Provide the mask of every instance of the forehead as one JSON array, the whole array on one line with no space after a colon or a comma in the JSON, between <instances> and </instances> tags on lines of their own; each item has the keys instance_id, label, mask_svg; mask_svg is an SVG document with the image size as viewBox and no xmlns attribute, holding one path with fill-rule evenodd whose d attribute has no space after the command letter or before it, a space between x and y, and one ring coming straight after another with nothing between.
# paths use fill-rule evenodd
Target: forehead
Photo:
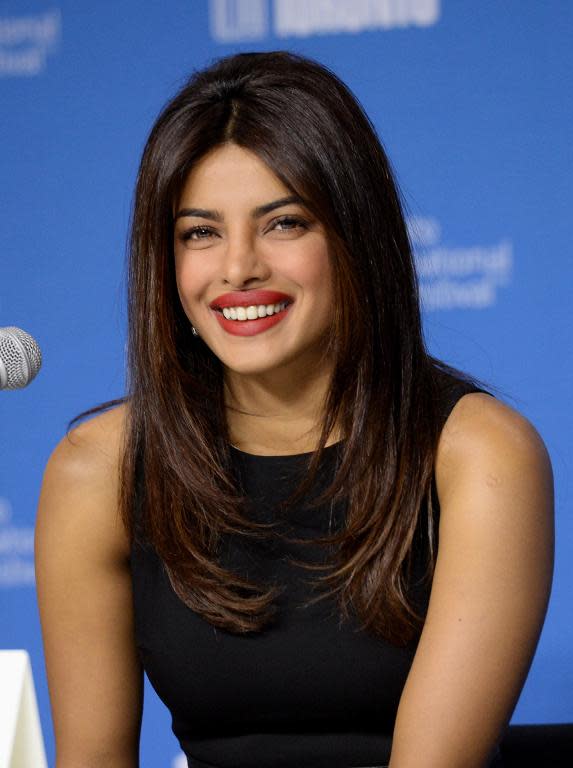
<instances>
[{"instance_id":1,"label":"forehead","mask_svg":"<svg viewBox=\"0 0 573 768\"><path fill-rule=\"evenodd\" d=\"M268 197L285 195L291 191L256 154L235 144L229 143L212 150L197 162L185 180L179 201L188 204L192 202L207 207L216 203L219 208L226 203L240 203L265 202Z\"/></svg>"}]
</instances>

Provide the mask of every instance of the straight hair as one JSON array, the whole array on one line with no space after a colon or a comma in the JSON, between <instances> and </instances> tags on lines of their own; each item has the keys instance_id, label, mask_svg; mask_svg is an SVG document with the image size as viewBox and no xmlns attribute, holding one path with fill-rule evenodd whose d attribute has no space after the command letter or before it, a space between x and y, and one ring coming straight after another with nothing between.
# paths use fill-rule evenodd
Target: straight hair
<instances>
[{"instance_id":1,"label":"straight hair","mask_svg":"<svg viewBox=\"0 0 573 768\"><path fill-rule=\"evenodd\" d=\"M324 354L334 364L316 452L310 454L304 477L286 503L297 504L312 488L329 435L338 424L344 437L333 483L310 504L343 504L348 512L342 529L314 541L330 552L326 566L301 564L313 572L319 594L309 602L335 596L343 619L355 611L363 628L401 646L417 639L424 615L411 596L415 544L424 543L424 583L431 584L436 554L436 498L433 476L437 445L453 390L468 378L429 355L424 342L413 256L396 181L376 131L354 96L333 72L306 57L280 52L234 54L195 74L162 111L145 146L137 180L131 230L128 276L128 379L119 504L123 521L134 542L151 544L161 559L177 596L212 625L237 633L257 632L273 623L279 586L255 583L223 567L220 555L225 537L237 536L251 545L276 534L272 525L253 521L233 475L226 415L222 364L203 341L193 336L177 292L174 262L173 211L185 182L197 162L213 149L230 142L256 154L293 194L300 196L328 234L335 300Z\"/></svg>"}]
</instances>

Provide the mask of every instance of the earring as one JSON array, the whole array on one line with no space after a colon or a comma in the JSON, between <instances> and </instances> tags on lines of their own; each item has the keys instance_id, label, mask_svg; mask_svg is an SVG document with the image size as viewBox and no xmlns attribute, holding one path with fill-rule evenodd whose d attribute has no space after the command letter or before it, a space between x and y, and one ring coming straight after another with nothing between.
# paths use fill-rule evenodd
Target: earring
<instances>
[{"instance_id":1,"label":"earring","mask_svg":"<svg viewBox=\"0 0 573 768\"><path fill-rule=\"evenodd\" d=\"M198 331L196 329L192 324L191 326L191 330L192 334L196 337L199 337Z\"/></svg>"}]
</instances>

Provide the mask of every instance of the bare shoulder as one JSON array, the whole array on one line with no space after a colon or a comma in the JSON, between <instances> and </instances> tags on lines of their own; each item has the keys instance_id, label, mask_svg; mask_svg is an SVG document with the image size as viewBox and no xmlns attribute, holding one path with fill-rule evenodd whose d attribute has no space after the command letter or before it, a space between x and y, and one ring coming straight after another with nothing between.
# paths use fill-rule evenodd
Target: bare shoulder
<instances>
[{"instance_id":1,"label":"bare shoulder","mask_svg":"<svg viewBox=\"0 0 573 768\"><path fill-rule=\"evenodd\" d=\"M438 560L435 583L435 603L447 604L451 598L450 583L465 584L466 595L472 593L476 606L487 594L504 606L502 611L517 610L517 593L524 595L523 616L530 615L533 638L546 609L552 579L554 544L553 474L549 457L542 439L531 423L514 409L485 394L473 393L462 398L454 408L444 428L438 451L436 475L440 511ZM514 585L504 593L502 583Z\"/></svg>"},{"instance_id":2,"label":"bare shoulder","mask_svg":"<svg viewBox=\"0 0 573 768\"><path fill-rule=\"evenodd\" d=\"M126 408L118 407L81 424L62 439L53 452L47 464L41 491L35 530L35 557L37 590L59 765L136 765L142 697L142 676L136 648L131 576L129 564L130 544L118 506L119 472Z\"/></svg>"},{"instance_id":3,"label":"bare shoulder","mask_svg":"<svg viewBox=\"0 0 573 768\"><path fill-rule=\"evenodd\" d=\"M417 765L421 753L427 766L484 766L510 718L529 669L545 617L551 586L553 562L553 487L551 467L546 448L535 428L519 413L491 396L474 392L461 398L450 414L440 438L435 470L440 510L438 550L426 621L399 707L392 752L392 765Z\"/></svg>"},{"instance_id":4,"label":"bare shoulder","mask_svg":"<svg viewBox=\"0 0 573 768\"><path fill-rule=\"evenodd\" d=\"M436 461L436 479L441 502L467 484L479 484L492 491L513 486L513 490L520 495L528 496L532 488L543 495L551 494L553 479L550 459L545 444L535 427L519 412L495 398L482 393L471 393L461 398L455 406L442 431Z\"/></svg>"},{"instance_id":5,"label":"bare shoulder","mask_svg":"<svg viewBox=\"0 0 573 768\"><path fill-rule=\"evenodd\" d=\"M113 472L117 468L124 433L126 414L126 405L120 405L81 423L62 438L51 455L48 467L63 472L75 473L79 476Z\"/></svg>"},{"instance_id":6,"label":"bare shoulder","mask_svg":"<svg viewBox=\"0 0 573 768\"><path fill-rule=\"evenodd\" d=\"M108 546L118 555L128 555L128 542L119 523L118 499L119 485L119 469L126 417L126 405L121 405L83 422L63 437L50 456L44 475L38 515L39 527L48 517L51 527L55 528L60 524L69 527L75 521L95 533L105 534Z\"/></svg>"}]
</instances>

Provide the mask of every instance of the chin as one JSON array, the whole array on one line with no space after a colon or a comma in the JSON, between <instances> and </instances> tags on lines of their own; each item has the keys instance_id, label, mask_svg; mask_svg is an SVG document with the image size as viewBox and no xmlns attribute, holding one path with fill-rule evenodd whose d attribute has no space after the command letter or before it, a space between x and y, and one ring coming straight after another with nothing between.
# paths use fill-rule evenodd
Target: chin
<instances>
[{"instance_id":1,"label":"chin","mask_svg":"<svg viewBox=\"0 0 573 768\"><path fill-rule=\"evenodd\" d=\"M229 373L242 376L271 376L276 375L283 376L287 375L292 378L294 384L311 371L317 372L320 367L319 357L301 353L271 358L268 354L264 359L251 357L247 354L241 359L221 359L225 368Z\"/></svg>"},{"instance_id":2,"label":"chin","mask_svg":"<svg viewBox=\"0 0 573 768\"><path fill-rule=\"evenodd\" d=\"M268 375L281 370L284 366L285 362L273 364L268 361L263 362L259 362L251 360L245 360L243 361L223 361L224 369L230 373L243 376L261 376Z\"/></svg>"}]
</instances>

